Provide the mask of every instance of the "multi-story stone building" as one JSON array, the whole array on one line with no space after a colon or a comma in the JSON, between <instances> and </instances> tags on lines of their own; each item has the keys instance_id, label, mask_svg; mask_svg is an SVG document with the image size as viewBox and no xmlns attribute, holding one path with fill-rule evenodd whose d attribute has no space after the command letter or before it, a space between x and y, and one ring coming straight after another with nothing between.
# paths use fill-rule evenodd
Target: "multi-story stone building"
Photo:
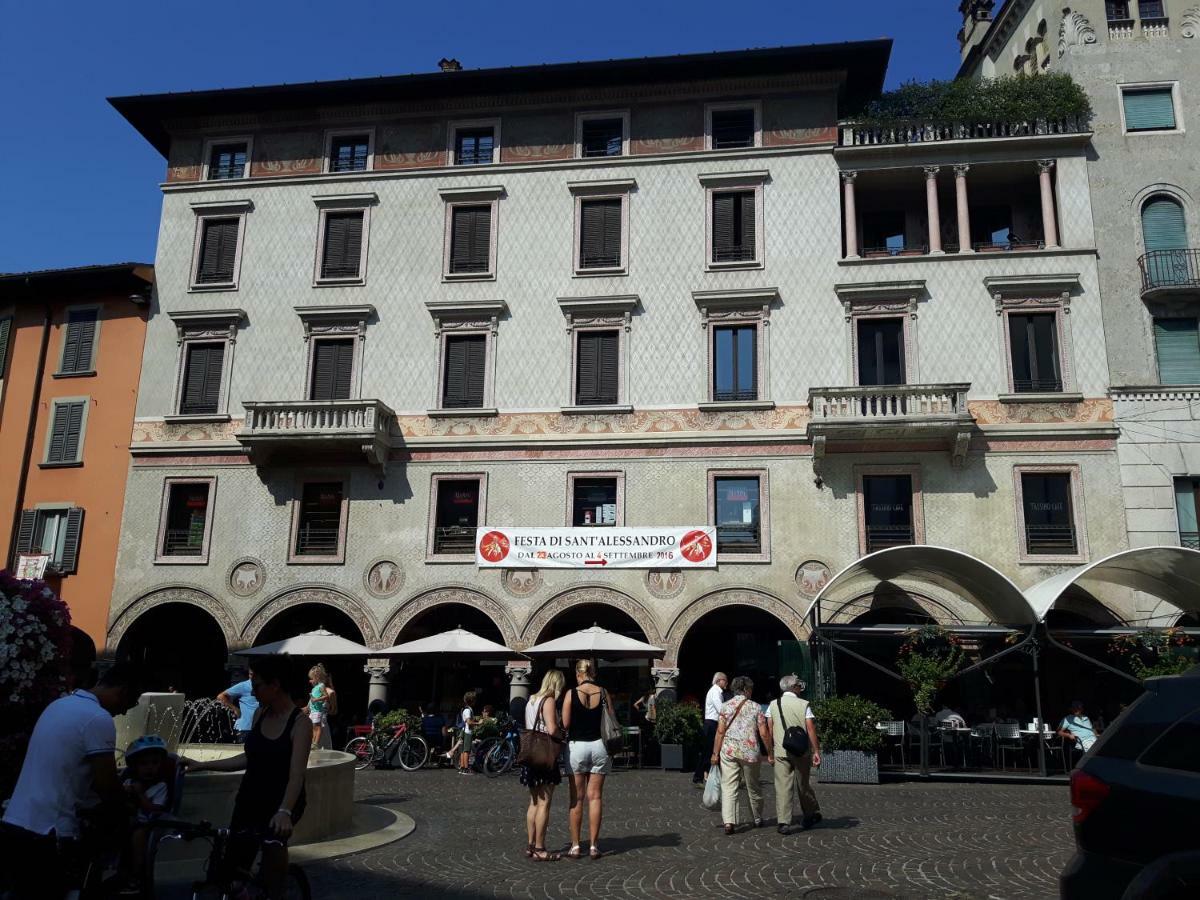
<instances>
[{"instance_id":1,"label":"multi-story stone building","mask_svg":"<svg viewBox=\"0 0 1200 900\"><path fill-rule=\"evenodd\" d=\"M809 605L837 571L880 548L926 543L954 549L897 574L869 578L823 614L827 622L998 624L1022 615L988 600L990 577L1026 587L1068 565L1106 556L1126 546L1097 268L1085 132L898 143L839 122L882 88L888 41L468 72L462 71L332 83L123 98L113 104L168 160L158 251L156 301L148 332L108 646L177 666L198 690L221 676L200 668L227 649L323 623L379 647L460 624L519 647L596 622L663 646L658 679L696 694L718 667L778 675L810 633ZM716 526L716 568L600 571L476 568L475 526L615 526Z\"/></svg>"}]
</instances>

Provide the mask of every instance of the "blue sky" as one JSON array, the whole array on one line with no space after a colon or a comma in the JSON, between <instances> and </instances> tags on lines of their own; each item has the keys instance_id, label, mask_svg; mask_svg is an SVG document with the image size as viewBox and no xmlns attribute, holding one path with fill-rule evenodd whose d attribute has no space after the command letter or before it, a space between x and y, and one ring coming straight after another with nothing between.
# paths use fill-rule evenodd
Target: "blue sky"
<instances>
[{"instance_id":1,"label":"blue sky","mask_svg":"<svg viewBox=\"0 0 1200 900\"><path fill-rule=\"evenodd\" d=\"M0 188L0 273L153 258L165 162L104 100L108 96L384 75L433 70L440 56L457 57L469 68L667 54L892 37L895 42L888 82L953 76L958 58L955 35L961 23L953 0L865 0L819 3L815 0L715 2L708 0L609 0L585 16L581 2L536 0L507 4L462 0L421 4L399 1L186 4L175 0L67 0L0 0L0 103L10 154Z\"/></svg>"}]
</instances>

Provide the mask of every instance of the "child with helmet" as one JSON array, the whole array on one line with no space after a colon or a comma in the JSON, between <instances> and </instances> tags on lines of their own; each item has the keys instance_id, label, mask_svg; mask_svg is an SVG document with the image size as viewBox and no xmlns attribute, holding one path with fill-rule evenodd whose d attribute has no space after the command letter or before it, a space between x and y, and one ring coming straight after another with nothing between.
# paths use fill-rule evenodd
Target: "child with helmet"
<instances>
[{"instance_id":1,"label":"child with helmet","mask_svg":"<svg viewBox=\"0 0 1200 900\"><path fill-rule=\"evenodd\" d=\"M136 886L143 873L149 833L148 823L167 809L169 801L166 767L168 752L165 742L158 735L148 734L135 739L126 750L124 758L127 769L123 784L133 809L134 817L129 854L131 881L130 887Z\"/></svg>"}]
</instances>

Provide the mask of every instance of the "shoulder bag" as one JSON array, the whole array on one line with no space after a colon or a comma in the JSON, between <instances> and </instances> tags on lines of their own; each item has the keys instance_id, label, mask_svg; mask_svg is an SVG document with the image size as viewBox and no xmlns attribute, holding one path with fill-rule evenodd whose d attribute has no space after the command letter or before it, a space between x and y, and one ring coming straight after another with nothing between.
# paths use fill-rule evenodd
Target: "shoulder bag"
<instances>
[{"instance_id":1,"label":"shoulder bag","mask_svg":"<svg viewBox=\"0 0 1200 900\"><path fill-rule=\"evenodd\" d=\"M534 728L521 731L519 749L516 763L531 768L549 770L556 767L563 741L559 738L540 729L545 726L542 711L546 697L540 697L537 717Z\"/></svg>"},{"instance_id":2,"label":"shoulder bag","mask_svg":"<svg viewBox=\"0 0 1200 900\"><path fill-rule=\"evenodd\" d=\"M805 723L799 726L788 727L784 716L783 703L783 697L779 697L776 702L781 727L783 728L782 746L789 754L799 756L807 755L810 749L808 736ZM802 709L802 723L804 718Z\"/></svg>"},{"instance_id":3,"label":"shoulder bag","mask_svg":"<svg viewBox=\"0 0 1200 900\"><path fill-rule=\"evenodd\" d=\"M622 749L624 743L624 735L621 727L609 705L606 692L601 688L601 738L605 744L607 750L611 752Z\"/></svg>"}]
</instances>

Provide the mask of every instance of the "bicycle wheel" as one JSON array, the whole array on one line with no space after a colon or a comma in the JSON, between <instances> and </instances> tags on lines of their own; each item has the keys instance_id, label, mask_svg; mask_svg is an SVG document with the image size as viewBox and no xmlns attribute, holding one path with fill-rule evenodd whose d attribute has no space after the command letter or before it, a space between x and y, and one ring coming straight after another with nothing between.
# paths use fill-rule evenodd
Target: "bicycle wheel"
<instances>
[{"instance_id":1,"label":"bicycle wheel","mask_svg":"<svg viewBox=\"0 0 1200 900\"><path fill-rule=\"evenodd\" d=\"M489 777L498 777L511 769L516 754L512 743L505 739L493 747L484 759L484 772Z\"/></svg>"},{"instance_id":2,"label":"bicycle wheel","mask_svg":"<svg viewBox=\"0 0 1200 900\"><path fill-rule=\"evenodd\" d=\"M355 768L362 771L374 763L376 750L375 746L368 737L356 737L347 743L343 751L356 757Z\"/></svg>"},{"instance_id":3,"label":"bicycle wheel","mask_svg":"<svg viewBox=\"0 0 1200 900\"><path fill-rule=\"evenodd\" d=\"M401 745L397 754L397 759L401 767L407 771L414 771L421 768L427 760L429 751L428 746L422 737L410 735Z\"/></svg>"},{"instance_id":4,"label":"bicycle wheel","mask_svg":"<svg viewBox=\"0 0 1200 900\"><path fill-rule=\"evenodd\" d=\"M288 864L284 895L287 900L311 900L311 892L308 880L303 870L298 865Z\"/></svg>"}]
</instances>

